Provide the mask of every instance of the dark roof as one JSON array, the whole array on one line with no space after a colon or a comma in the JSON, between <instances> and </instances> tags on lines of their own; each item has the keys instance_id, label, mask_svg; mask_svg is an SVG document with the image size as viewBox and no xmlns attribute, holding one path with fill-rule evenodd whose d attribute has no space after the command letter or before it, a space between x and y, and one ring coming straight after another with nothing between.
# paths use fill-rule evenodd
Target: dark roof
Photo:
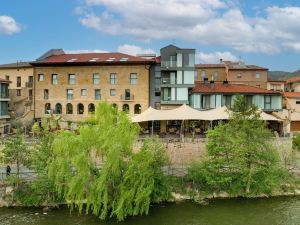
<instances>
[{"instance_id":1,"label":"dark roof","mask_svg":"<svg viewBox=\"0 0 300 225\"><path fill-rule=\"evenodd\" d=\"M269 80L266 82L275 83L284 83L287 81L283 80Z\"/></svg>"},{"instance_id":2,"label":"dark roof","mask_svg":"<svg viewBox=\"0 0 300 225\"><path fill-rule=\"evenodd\" d=\"M198 68L225 68L225 64L196 64L195 67Z\"/></svg>"},{"instance_id":3,"label":"dark roof","mask_svg":"<svg viewBox=\"0 0 300 225\"><path fill-rule=\"evenodd\" d=\"M233 93L231 94L237 93L262 94L280 94L280 92L273 91L248 85L242 84L232 84L214 83L213 85L209 83L205 84L204 82L196 82L195 86L192 91L194 93Z\"/></svg>"},{"instance_id":4,"label":"dark roof","mask_svg":"<svg viewBox=\"0 0 300 225\"><path fill-rule=\"evenodd\" d=\"M287 84L296 82L300 81L300 77L298 76L299 77L295 77L289 78L286 82Z\"/></svg>"},{"instance_id":5,"label":"dark roof","mask_svg":"<svg viewBox=\"0 0 300 225\"><path fill-rule=\"evenodd\" d=\"M69 54L53 55L39 61L35 61L30 64L35 65L52 65L56 64L67 65L79 65L86 64L90 65L105 64L117 64L144 63L148 63L155 62L155 60L151 59L147 59L139 57L133 56L127 54L121 53L115 52L117 53L91 53Z\"/></svg>"},{"instance_id":6,"label":"dark roof","mask_svg":"<svg viewBox=\"0 0 300 225\"><path fill-rule=\"evenodd\" d=\"M265 68L259 66L253 65L247 65L242 62L236 62L226 61L222 61L225 63L229 70L267 70L269 69Z\"/></svg>"},{"instance_id":7,"label":"dark roof","mask_svg":"<svg viewBox=\"0 0 300 225\"><path fill-rule=\"evenodd\" d=\"M4 64L0 65L0 69L3 69L1 68L6 69L21 68L28 68L32 67L30 63L28 62L15 62L17 63Z\"/></svg>"}]
</instances>

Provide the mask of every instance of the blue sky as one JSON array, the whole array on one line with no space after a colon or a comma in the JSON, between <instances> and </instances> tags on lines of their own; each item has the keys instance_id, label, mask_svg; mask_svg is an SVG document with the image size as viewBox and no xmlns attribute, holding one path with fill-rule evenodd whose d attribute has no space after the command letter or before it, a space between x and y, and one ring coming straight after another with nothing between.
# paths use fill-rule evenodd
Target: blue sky
<instances>
[{"instance_id":1,"label":"blue sky","mask_svg":"<svg viewBox=\"0 0 300 225\"><path fill-rule=\"evenodd\" d=\"M69 51L119 51L131 54L144 53L159 53L159 49L169 44L174 44L179 47L196 48L197 52L197 62L212 63L217 62L221 57L225 60L236 60L240 58L248 64L255 64L275 70L293 71L300 69L300 0L209 0L69 0L1 0L0 7L0 64L18 61L34 60L51 48L62 48Z\"/></svg>"}]
</instances>

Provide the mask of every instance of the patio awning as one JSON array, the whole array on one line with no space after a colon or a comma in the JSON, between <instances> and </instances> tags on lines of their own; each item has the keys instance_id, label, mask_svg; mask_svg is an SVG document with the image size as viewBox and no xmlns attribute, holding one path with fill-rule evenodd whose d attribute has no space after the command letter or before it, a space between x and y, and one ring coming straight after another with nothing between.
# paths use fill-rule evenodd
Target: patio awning
<instances>
[{"instance_id":1,"label":"patio awning","mask_svg":"<svg viewBox=\"0 0 300 225\"><path fill-rule=\"evenodd\" d=\"M207 117L208 114L203 111L199 111L188 106L184 104L184 105L181 106L177 108L170 110L157 110L150 107L144 112L142 114L132 117L132 122L140 122L151 121L172 120L209 120Z\"/></svg>"},{"instance_id":2,"label":"patio awning","mask_svg":"<svg viewBox=\"0 0 300 225\"><path fill-rule=\"evenodd\" d=\"M228 120L230 116L230 110L226 106L204 111L200 111L192 108L184 104L177 108L170 110L157 110L150 107L145 111L142 114L132 117L132 122L145 122L149 121L178 120L204 120L208 121L219 120ZM281 121L281 120L271 115L261 111L261 119L271 121Z\"/></svg>"}]
</instances>

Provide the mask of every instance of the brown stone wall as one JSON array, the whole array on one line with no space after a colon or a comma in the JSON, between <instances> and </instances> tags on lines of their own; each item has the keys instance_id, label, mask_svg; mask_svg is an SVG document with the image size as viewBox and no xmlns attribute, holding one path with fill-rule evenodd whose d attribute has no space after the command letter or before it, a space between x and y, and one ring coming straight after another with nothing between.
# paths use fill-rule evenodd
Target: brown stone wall
<instances>
[{"instance_id":1,"label":"brown stone wall","mask_svg":"<svg viewBox=\"0 0 300 225\"><path fill-rule=\"evenodd\" d=\"M224 82L222 81L226 80L226 72L225 67L221 68L217 67L215 68L196 68L197 75L196 77L196 81L202 81L201 72L204 70L206 74L206 78L208 78L208 81L211 81L212 76L213 76L215 71L219 72L218 73L218 79L213 81L218 82Z\"/></svg>"},{"instance_id":2,"label":"brown stone wall","mask_svg":"<svg viewBox=\"0 0 300 225\"><path fill-rule=\"evenodd\" d=\"M230 83L237 84L245 84L262 88L267 88L267 70L228 70L227 79ZM256 73L258 73L260 74L260 78L256 78ZM238 76L240 73L241 77Z\"/></svg>"},{"instance_id":3,"label":"brown stone wall","mask_svg":"<svg viewBox=\"0 0 300 225\"><path fill-rule=\"evenodd\" d=\"M96 106L98 100L95 100L95 89L101 89L101 99L113 104L117 104L119 109L121 110L124 104L128 104L130 117L134 115L134 108L135 104L140 104L143 112L149 107L149 72L144 65L128 65L124 66L92 66L46 67L36 67L35 70L35 117L40 118L45 116L45 103L51 103L51 109L54 110L56 104L59 103L62 105L62 116L64 120L77 121L88 117L88 105L93 102ZM120 96L125 94L125 89L130 89L130 92L133 96L133 100L122 100ZM117 73L117 84L115 85L110 84L110 73ZM137 73L137 85L130 84L130 73ZM51 74L58 74L58 85L52 85L51 83ZM84 114L82 115L77 114L77 106L80 102L84 105ZM68 80L69 74L76 74L76 84L69 84ZM93 73L98 73L100 76L100 84L93 84ZM73 114L66 114L66 104L70 102L73 106ZM73 89L73 100L67 100L67 89ZM44 100L44 89L49 89L49 100ZM45 80L43 81L38 81L38 74L44 74ZM87 89L87 96L81 96L81 89ZM110 96L110 89L116 89L116 96Z\"/></svg>"}]
</instances>

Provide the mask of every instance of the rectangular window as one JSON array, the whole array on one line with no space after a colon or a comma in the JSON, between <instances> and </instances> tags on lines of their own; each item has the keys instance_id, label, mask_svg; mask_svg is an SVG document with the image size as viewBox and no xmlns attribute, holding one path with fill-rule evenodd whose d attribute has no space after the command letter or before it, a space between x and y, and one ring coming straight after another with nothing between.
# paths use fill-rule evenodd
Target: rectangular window
<instances>
[{"instance_id":1,"label":"rectangular window","mask_svg":"<svg viewBox=\"0 0 300 225\"><path fill-rule=\"evenodd\" d=\"M76 78L75 74L69 74L69 84L73 84L71 85L76 84Z\"/></svg>"},{"instance_id":2,"label":"rectangular window","mask_svg":"<svg viewBox=\"0 0 300 225\"><path fill-rule=\"evenodd\" d=\"M259 79L260 77L260 73L256 73L256 79Z\"/></svg>"},{"instance_id":3,"label":"rectangular window","mask_svg":"<svg viewBox=\"0 0 300 225\"><path fill-rule=\"evenodd\" d=\"M21 77L19 75L17 78L17 87L21 87Z\"/></svg>"},{"instance_id":4,"label":"rectangular window","mask_svg":"<svg viewBox=\"0 0 300 225\"><path fill-rule=\"evenodd\" d=\"M188 62L188 66L190 67L194 67L195 65L195 54L191 53L187 56L189 56Z\"/></svg>"},{"instance_id":5,"label":"rectangular window","mask_svg":"<svg viewBox=\"0 0 300 225\"><path fill-rule=\"evenodd\" d=\"M52 85L57 85L58 83L58 79L57 74L52 74Z\"/></svg>"},{"instance_id":6,"label":"rectangular window","mask_svg":"<svg viewBox=\"0 0 300 225\"><path fill-rule=\"evenodd\" d=\"M0 110L1 108L0 112L1 116L7 116L8 114L8 102L6 101L1 101L0 104Z\"/></svg>"},{"instance_id":7,"label":"rectangular window","mask_svg":"<svg viewBox=\"0 0 300 225\"><path fill-rule=\"evenodd\" d=\"M16 95L19 96L21 96L21 90L19 89L17 89Z\"/></svg>"},{"instance_id":8,"label":"rectangular window","mask_svg":"<svg viewBox=\"0 0 300 225\"><path fill-rule=\"evenodd\" d=\"M72 100L73 98L73 89L67 89L67 98L68 100Z\"/></svg>"},{"instance_id":9,"label":"rectangular window","mask_svg":"<svg viewBox=\"0 0 300 225\"><path fill-rule=\"evenodd\" d=\"M231 108L232 96L230 95L224 95L223 98L223 104L222 105L227 107L230 108Z\"/></svg>"},{"instance_id":10,"label":"rectangular window","mask_svg":"<svg viewBox=\"0 0 300 225\"><path fill-rule=\"evenodd\" d=\"M44 74L38 74L38 81L44 81Z\"/></svg>"},{"instance_id":11,"label":"rectangular window","mask_svg":"<svg viewBox=\"0 0 300 225\"><path fill-rule=\"evenodd\" d=\"M241 74L237 74L237 78L242 78L242 75Z\"/></svg>"},{"instance_id":12,"label":"rectangular window","mask_svg":"<svg viewBox=\"0 0 300 225\"><path fill-rule=\"evenodd\" d=\"M29 89L28 92L29 99L32 99L33 94L33 90L31 89Z\"/></svg>"},{"instance_id":13,"label":"rectangular window","mask_svg":"<svg viewBox=\"0 0 300 225\"><path fill-rule=\"evenodd\" d=\"M296 101L296 104L300 104L300 101Z\"/></svg>"},{"instance_id":14,"label":"rectangular window","mask_svg":"<svg viewBox=\"0 0 300 225\"><path fill-rule=\"evenodd\" d=\"M49 90L48 89L44 89L44 99L47 100L49 99Z\"/></svg>"},{"instance_id":15,"label":"rectangular window","mask_svg":"<svg viewBox=\"0 0 300 225\"><path fill-rule=\"evenodd\" d=\"M101 98L101 89L95 89L95 100L100 100Z\"/></svg>"},{"instance_id":16,"label":"rectangular window","mask_svg":"<svg viewBox=\"0 0 300 225\"><path fill-rule=\"evenodd\" d=\"M131 96L130 91L130 89L125 89L125 100L130 100Z\"/></svg>"},{"instance_id":17,"label":"rectangular window","mask_svg":"<svg viewBox=\"0 0 300 225\"><path fill-rule=\"evenodd\" d=\"M110 84L114 84L113 85L117 84L117 75L115 73L111 73L110 76Z\"/></svg>"},{"instance_id":18,"label":"rectangular window","mask_svg":"<svg viewBox=\"0 0 300 225\"><path fill-rule=\"evenodd\" d=\"M132 85L136 85L137 83L137 74L135 73L131 73L130 76L130 84Z\"/></svg>"},{"instance_id":19,"label":"rectangular window","mask_svg":"<svg viewBox=\"0 0 300 225\"><path fill-rule=\"evenodd\" d=\"M9 75L6 75L5 78L7 80L11 79L10 78Z\"/></svg>"},{"instance_id":20,"label":"rectangular window","mask_svg":"<svg viewBox=\"0 0 300 225\"><path fill-rule=\"evenodd\" d=\"M203 70L201 72L201 80L204 80L206 77L206 72L207 71Z\"/></svg>"},{"instance_id":21,"label":"rectangular window","mask_svg":"<svg viewBox=\"0 0 300 225\"><path fill-rule=\"evenodd\" d=\"M253 96L251 95L246 95L245 98L248 106L251 106L253 103Z\"/></svg>"},{"instance_id":22,"label":"rectangular window","mask_svg":"<svg viewBox=\"0 0 300 225\"><path fill-rule=\"evenodd\" d=\"M202 104L202 109L209 109L210 107L210 95L202 95L202 102L201 100Z\"/></svg>"},{"instance_id":23,"label":"rectangular window","mask_svg":"<svg viewBox=\"0 0 300 225\"><path fill-rule=\"evenodd\" d=\"M182 58L182 53L178 53L177 56L177 67L182 67L183 57ZM174 59L175 61L175 56ZM172 58L171 59L172 61ZM175 65L175 62L174 63Z\"/></svg>"},{"instance_id":24,"label":"rectangular window","mask_svg":"<svg viewBox=\"0 0 300 225\"><path fill-rule=\"evenodd\" d=\"M9 93L8 84L6 83L2 83L1 86L1 98L9 98Z\"/></svg>"},{"instance_id":25,"label":"rectangular window","mask_svg":"<svg viewBox=\"0 0 300 225\"><path fill-rule=\"evenodd\" d=\"M182 101L187 101L188 99L188 88L177 88L177 100Z\"/></svg>"},{"instance_id":26,"label":"rectangular window","mask_svg":"<svg viewBox=\"0 0 300 225\"><path fill-rule=\"evenodd\" d=\"M270 95L266 95L264 98L264 105L265 107L263 108L267 109L271 109L271 96Z\"/></svg>"},{"instance_id":27,"label":"rectangular window","mask_svg":"<svg viewBox=\"0 0 300 225\"><path fill-rule=\"evenodd\" d=\"M160 77L156 77L155 80L155 86L157 86L161 85L161 78Z\"/></svg>"},{"instance_id":28,"label":"rectangular window","mask_svg":"<svg viewBox=\"0 0 300 225\"><path fill-rule=\"evenodd\" d=\"M195 71L184 71L184 84L192 84L196 83L194 81L195 75Z\"/></svg>"},{"instance_id":29,"label":"rectangular window","mask_svg":"<svg viewBox=\"0 0 300 225\"><path fill-rule=\"evenodd\" d=\"M170 101L171 99L171 88L163 88L163 93L162 91L163 96L163 100L166 101Z\"/></svg>"},{"instance_id":30,"label":"rectangular window","mask_svg":"<svg viewBox=\"0 0 300 225\"><path fill-rule=\"evenodd\" d=\"M96 84L94 85L99 84L100 84L100 75L98 73L94 73L93 76L93 84Z\"/></svg>"},{"instance_id":31,"label":"rectangular window","mask_svg":"<svg viewBox=\"0 0 300 225\"><path fill-rule=\"evenodd\" d=\"M116 96L116 89L110 89L110 96Z\"/></svg>"},{"instance_id":32,"label":"rectangular window","mask_svg":"<svg viewBox=\"0 0 300 225\"><path fill-rule=\"evenodd\" d=\"M87 94L87 89L81 89L81 96L86 96Z\"/></svg>"}]
</instances>

